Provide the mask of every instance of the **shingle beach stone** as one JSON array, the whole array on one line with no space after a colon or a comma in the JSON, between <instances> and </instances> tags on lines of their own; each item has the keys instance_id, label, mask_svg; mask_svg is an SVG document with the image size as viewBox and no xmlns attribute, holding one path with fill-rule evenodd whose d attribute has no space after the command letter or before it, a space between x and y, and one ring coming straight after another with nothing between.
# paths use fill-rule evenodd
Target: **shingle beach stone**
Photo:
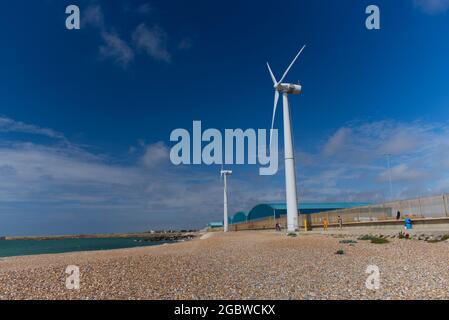
<instances>
[{"instance_id":1,"label":"shingle beach stone","mask_svg":"<svg viewBox=\"0 0 449 320\"><path fill-rule=\"evenodd\" d=\"M392 238L388 244L373 244L368 241L359 241L352 246L345 245L343 255L335 255L336 251L342 248L341 239L322 235L304 235L300 233L298 237L290 237L272 232L248 232L214 233L199 239L166 245L116 250L5 258L0 260L0 299L449 299L449 242L430 243ZM75 265L80 267L80 290L67 290L65 269L69 265ZM380 273L380 288L372 291L366 287L368 266L377 266Z\"/></svg>"}]
</instances>

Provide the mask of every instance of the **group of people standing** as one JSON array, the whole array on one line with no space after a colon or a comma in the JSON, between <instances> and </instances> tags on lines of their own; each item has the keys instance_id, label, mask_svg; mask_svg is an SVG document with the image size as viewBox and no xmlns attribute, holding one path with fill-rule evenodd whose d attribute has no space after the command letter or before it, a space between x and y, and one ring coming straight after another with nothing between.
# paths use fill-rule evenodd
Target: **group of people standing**
<instances>
[{"instance_id":1,"label":"group of people standing","mask_svg":"<svg viewBox=\"0 0 449 320\"><path fill-rule=\"evenodd\" d=\"M412 221L410 217L408 216L406 216L404 221L406 230L410 230L412 227ZM329 221L327 217L324 217L323 222L323 227L324 231L327 231L329 226ZM338 216L337 219L338 226L341 231L343 224L343 222L341 216ZM399 211L397 211L396 220L400 220L401 218L401 212Z\"/></svg>"},{"instance_id":2,"label":"group of people standing","mask_svg":"<svg viewBox=\"0 0 449 320\"><path fill-rule=\"evenodd\" d=\"M410 217L408 216L407 215L404 221L405 223L405 229L408 230L412 228L412 221ZM327 217L324 217L323 221L322 219L323 225L324 232L325 231L327 231L329 226L329 221ZM337 218L338 228L341 230L343 227L343 221L340 215ZM397 211L396 218L396 220L400 220L401 218L401 212L399 211ZM281 231L281 225L278 223L276 223L276 231Z\"/></svg>"},{"instance_id":3,"label":"group of people standing","mask_svg":"<svg viewBox=\"0 0 449 320\"><path fill-rule=\"evenodd\" d=\"M326 216L323 220L323 227L324 231L327 231L329 226L329 221L327 217ZM341 230L343 226L343 222L341 216L338 216L337 219L338 226L340 230Z\"/></svg>"}]
</instances>

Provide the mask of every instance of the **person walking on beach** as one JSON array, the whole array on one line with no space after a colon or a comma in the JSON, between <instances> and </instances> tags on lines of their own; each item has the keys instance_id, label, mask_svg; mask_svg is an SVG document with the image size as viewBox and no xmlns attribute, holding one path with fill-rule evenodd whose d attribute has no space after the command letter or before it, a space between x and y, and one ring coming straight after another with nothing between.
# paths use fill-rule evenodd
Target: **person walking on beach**
<instances>
[{"instance_id":1,"label":"person walking on beach","mask_svg":"<svg viewBox=\"0 0 449 320\"><path fill-rule=\"evenodd\" d=\"M396 220L399 220L401 216L401 213L398 209L397 213Z\"/></svg>"},{"instance_id":2,"label":"person walking on beach","mask_svg":"<svg viewBox=\"0 0 449 320\"><path fill-rule=\"evenodd\" d=\"M328 229L328 223L329 225L327 218L324 218L323 223L323 227L324 231L327 231Z\"/></svg>"},{"instance_id":3,"label":"person walking on beach","mask_svg":"<svg viewBox=\"0 0 449 320\"><path fill-rule=\"evenodd\" d=\"M281 231L281 228L279 223L276 223L276 231Z\"/></svg>"},{"instance_id":4,"label":"person walking on beach","mask_svg":"<svg viewBox=\"0 0 449 320\"><path fill-rule=\"evenodd\" d=\"M342 228L342 220L341 216L338 216L338 219L337 219L340 231Z\"/></svg>"}]
</instances>

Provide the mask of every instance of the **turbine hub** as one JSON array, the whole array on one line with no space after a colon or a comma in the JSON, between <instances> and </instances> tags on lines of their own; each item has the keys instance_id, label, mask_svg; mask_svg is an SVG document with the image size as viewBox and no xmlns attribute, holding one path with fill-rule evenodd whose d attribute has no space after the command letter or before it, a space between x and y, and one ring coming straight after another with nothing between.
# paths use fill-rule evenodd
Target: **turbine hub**
<instances>
[{"instance_id":1,"label":"turbine hub","mask_svg":"<svg viewBox=\"0 0 449 320\"><path fill-rule=\"evenodd\" d=\"M281 83L276 86L276 90L282 93L291 94L300 94L302 90L302 86L298 84Z\"/></svg>"}]
</instances>

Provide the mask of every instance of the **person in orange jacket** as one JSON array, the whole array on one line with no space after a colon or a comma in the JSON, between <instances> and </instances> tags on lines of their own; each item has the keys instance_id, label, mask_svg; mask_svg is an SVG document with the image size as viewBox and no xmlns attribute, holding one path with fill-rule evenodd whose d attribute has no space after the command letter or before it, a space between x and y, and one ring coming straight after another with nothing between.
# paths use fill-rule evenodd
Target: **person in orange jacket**
<instances>
[{"instance_id":1,"label":"person in orange jacket","mask_svg":"<svg viewBox=\"0 0 449 320\"><path fill-rule=\"evenodd\" d=\"M324 218L323 223L324 232L325 231L329 230L328 229L328 227L329 223L327 218Z\"/></svg>"}]
</instances>

